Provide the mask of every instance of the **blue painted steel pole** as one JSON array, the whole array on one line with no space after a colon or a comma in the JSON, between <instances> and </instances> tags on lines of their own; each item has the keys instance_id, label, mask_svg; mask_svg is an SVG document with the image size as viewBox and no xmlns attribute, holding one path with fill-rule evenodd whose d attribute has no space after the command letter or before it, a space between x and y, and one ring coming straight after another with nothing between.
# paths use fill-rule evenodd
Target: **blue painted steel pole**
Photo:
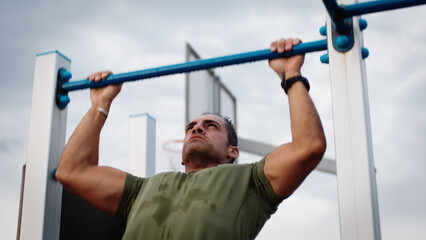
<instances>
[{"instance_id":1,"label":"blue painted steel pole","mask_svg":"<svg viewBox=\"0 0 426 240\"><path fill-rule=\"evenodd\" d=\"M381 0L365 2L348 5L339 6L336 0L322 0L333 22L337 23L341 22L345 18L356 16L383 11L391 10L419 5L426 4L426 0Z\"/></svg>"},{"instance_id":2,"label":"blue painted steel pole","mask_svg":"<svg viewBox=\"0 0 426 240\"><path fill-rule=\"evenodd\" d=\"M335 23L340 22L344 19L343 14L343 8L339 6L336 0L323 0L324 5L331 18Z\"/></svg>"},{"instance_id":3,"label":"blue painted steel pole","mask_svg":"<svg viewBox=\"0 0 426 240\"><path fill-rule=\"evenodd\" d=\"M98 88L110 85L150 78L180 73L183 73L232 65L269 59L273 59L283 57L287 57L312 52L326 50L327 48L327 44L326 40L319 40L317 41L302 43L293 47L292 51L286 52L280 54L276 52L272 52L268 49L220 57L189 62L179 64L160 67L126 73L110 75L105 79L99 82L91 82L87 79L78 81L64 82L60 91L65 92L89 88Z\"/></svg>"},{"instance_id":4,"label":"blue painted steel pole","mask_svg":"<svg viewBox=\"0 0 426 240\"><path fill-rule=\"evenodd\" d=\"M343 6L343 11L344 17L349 17L378 12L383 11L391 10L419 5L426 4L426 0L382 0L376 1L366 2L355 4Z\"/></svg>"}]
</instances>

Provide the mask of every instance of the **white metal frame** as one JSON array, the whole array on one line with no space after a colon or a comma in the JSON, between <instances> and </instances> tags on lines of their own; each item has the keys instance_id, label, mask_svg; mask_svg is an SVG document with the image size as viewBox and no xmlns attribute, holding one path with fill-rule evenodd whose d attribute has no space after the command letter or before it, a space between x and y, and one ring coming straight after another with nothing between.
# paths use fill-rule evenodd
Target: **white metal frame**
<instances>
[{"instance_id":1,"label":"white metal frame","mask_svg":"<svg viewBox=\"0 0 426 240\"><path fill-rule=\"evenodd\" d=\"M331 22L328 16L327 23L328 48L329 52L336 152L341 235L342 239L353 239L364 240L381 238L375 173L374 169L365 65L361 55L362 37L358 22L354 20L354 34L355 42L354 46L350 51L343 53L334 50L331 39ZM71 61L56 51L37 56L35 70L31 117L25 180L23 194L22 214L20 232L20 239L59 239L62 190L62 186L53 179L53 172L57 165L65 144L65 135L67 110L59 110L55 103L56 80L59 68L64 68L69 71ZM129 139L132 145L129 149L129 169L139 169L133 171L138 175L144 175L144 166L134 164L135 159L144 154L134 151L139 148L132 139L136 139L131 128ZM147 136L155 136L155 122L152 118L146 117L146 122L136 128L144 128ZM154 172L147 161L145 170ZM147 149L145 159L152 159L156 156L150 156ZM355 3L357 0L347 0L340 3ZM326 162L328 168L333 169L332 163ZM242 141L243 145L248 142Z\"/></svg>"},{"instance_id":2,"label":"white metal frame","mask_svg":"<svg viewBox=\"0 0 426 240\"><path fill-rule=\"evenodd\" d=\"M156 129L156 120L148 114L138 114L136 115L131 115L129 122L129 153L128 172L136 176L143 177L152 177L155 173L155 163Z\"/></svg>"},{"instance_id":3,"label":"white metal frame","mask_svg":"<svg viewBox=\"0 0 426 240\"><path fill-rule=\"evenodd\" d=\"M373 158L369 109L365 64L361 55L361 48L363 44L362 34L359 28L358 16L353 18L354 32L354 45L352 49L344 53L339 52L334 49L331 39L331 20L327 15L327 29L332 95L334 126L336 159L340 220L341 238L347 240L357 239L358 240L381 239L376 182ZM338 4L345 4L356 3L356 0L345 0Z\"/></svg>"},{"instance_id":4,"label":"white metal frame","mask_svg":"<svg viewBox=\"0 0 426 240\"><path fill-rule=\"evenodd\" d=\"M59 239L62 192L62 185L54 180L53 175L53 171L57 166L65 144L65 140L67 115L67 110L59 110L55 103L56 83L59 68L64 68L69 71L71 61L56 51L38 55L36 59L35 66L34 83L32 101L30 127L25 180L23 194L22 216L20 230L20 239Z\"/></svg>"},{"instance_id":5,"label":"white metal frame","mask_svg":"<svg viewBox=\"0 0 426 240\"><path fill-rule=\"evenodd\" d=\"M239 148L242 152L243 151L261 156L265 156L274 150L277 146L261 142L243 138L238 138L238 142ZM331 159L325 158L323 158L316 168L316 170L322 171L327 173L336 174L336 161Z\"/></svg>"}]
</instances>

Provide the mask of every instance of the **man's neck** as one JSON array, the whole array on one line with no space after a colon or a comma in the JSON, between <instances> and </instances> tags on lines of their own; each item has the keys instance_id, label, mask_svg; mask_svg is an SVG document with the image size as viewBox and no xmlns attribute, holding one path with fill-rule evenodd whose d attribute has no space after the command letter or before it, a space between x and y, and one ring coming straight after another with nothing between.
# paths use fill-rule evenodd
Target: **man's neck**
<instances>
[{"instance_id":1,"label":"man's neck","mask_svg":"<svg viewBox=\"0 0 426 240\"><path fill-rule=\"evenodd\" d=\"M221 165L217 163L206 163L202 164L198 163L194 163L190 162L192 163L187 163L185 166L185 172L191 172L198 171L209 168L219 166L217 165Z\"/></svg>"}]
</instances>

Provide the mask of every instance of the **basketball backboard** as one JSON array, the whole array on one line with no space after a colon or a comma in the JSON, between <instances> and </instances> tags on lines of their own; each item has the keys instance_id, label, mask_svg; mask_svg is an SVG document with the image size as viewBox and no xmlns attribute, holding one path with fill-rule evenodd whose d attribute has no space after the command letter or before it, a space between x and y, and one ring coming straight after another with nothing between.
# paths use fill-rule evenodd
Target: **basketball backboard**
<instances>
[{"instance_id":1,"label":"basketball backboard","mask_svg":"<svg viewBox=\"0 0 426 240\"><path fill-rule=\"evenodd\" d=\"M219 77L215 74L213 70L207 70L201 71L186 73L186 106L185 123L187 124L194 118L206 112L217 113L230 118L236 128L237 124L236 113L236 99L226 86L221 82ZM190 45L191 44L186 44L186 61L192 61L201 59L200 57Z\"/></svg>"}]
</instances>

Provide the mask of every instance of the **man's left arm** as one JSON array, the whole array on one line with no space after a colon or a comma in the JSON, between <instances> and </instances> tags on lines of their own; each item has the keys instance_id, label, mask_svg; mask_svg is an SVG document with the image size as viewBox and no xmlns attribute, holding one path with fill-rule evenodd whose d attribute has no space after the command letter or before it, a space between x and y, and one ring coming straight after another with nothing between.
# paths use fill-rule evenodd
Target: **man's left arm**
<instances>
[{"instance_id":1,"label":"man's left arm","mask_svg":"<svg viewBox=\"0 0 426 240\"><path fill-rule=\"evenodd\" d=\"M289 105L291 122L292 141L282 145L273 150L266 158L264 168L265 175L269 181L275 193L282 197L288 197L294 192L307 176L318 164L322 158L326 148L326 142L320 118L304 84L299 81L293 84L288 90ZM286 80L301 75L300 70L304 60L304 55L299 55L289 58L283 58L272 60L269 63L272 69L280 76L284 71ZM271 44L271 51L277 51L281 53L285 51L290 51L294 45L299 44L300 40L296 39L282 39Z\"/></svg>"}]
</instances>

